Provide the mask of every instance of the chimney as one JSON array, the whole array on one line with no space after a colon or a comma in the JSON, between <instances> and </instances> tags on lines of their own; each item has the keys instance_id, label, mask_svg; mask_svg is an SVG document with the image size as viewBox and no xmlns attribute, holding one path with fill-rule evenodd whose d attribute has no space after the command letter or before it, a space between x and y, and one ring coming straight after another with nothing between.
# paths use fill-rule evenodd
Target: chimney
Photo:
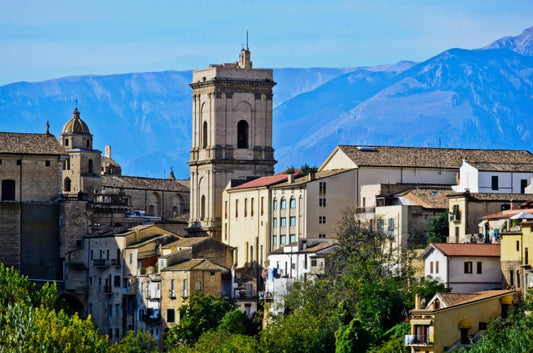
<instances>
[{"instance_id":1,"label":"chimney","mask_svg":"<svg viewBox=\"0 0 533 353\"><path fill-rule=\"evenodd\" d=\"M294 176L295 178L294 174L289 174L288 177L288 183L291 184L294 182Z\"/></svg>"},{"instance_id":2,"label":"chimney","mask_svg":"<svg viewBox=\"0 0 533 353\"><path fill-rule=\"evenodd\" d=\"M105 157L110 158L111 158L111 146L107 145L105 147Z\"/></svg>"},{"instance_id":3,"label":"chimney","mask_svg":"<svg viewBox=\"0 0 533 353\"><path fill-rule=\"evenodd\" d=\"M316 176L316 173L312 171L310 171L308 175L308 180L311 181L315 180Z\"/></svg>"},{"instance_id":4,"label":"chimney","mask_svg":"<svg viewBox=\"0 0 533 353\"><path fill-rule=\"evenodd\" d=\"M415 310L419 310L421 307L421 299L420 294L416 294L415 297Z\"/></svg>"}]
</instances>

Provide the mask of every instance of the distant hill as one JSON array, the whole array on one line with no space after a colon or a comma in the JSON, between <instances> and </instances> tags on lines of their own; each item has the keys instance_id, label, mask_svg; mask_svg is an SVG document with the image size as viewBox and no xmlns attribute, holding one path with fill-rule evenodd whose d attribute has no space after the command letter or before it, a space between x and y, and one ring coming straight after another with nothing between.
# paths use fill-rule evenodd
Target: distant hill
<instances>
[{"instance_id":1,"label":"distant hill","mask_svg":"<svg viewBox=\"0 0 533 353\"><path fill-rule=\"evenodd\" d=\"M337 144L351 144L483 148L533 149L533 26L516 37L505 37L479 50L450 49L421 63L403 62L393 65L362 68L290 68L273 70L276 83L274 90L274 144L278 171L291 165L298 167L304 163L319 166ZM163 72L97 76L92 75L71 77L33 83L21 82L0 86L0 131L29 132L45 132L46 120L50 121L52 133L58 136L64 124L70 119L77 99L82 118L86 121L94 137L94 145L102 151L107 144L112 146L114 159L122 165L124 174L166 178L172 166L177 177L187 178L189 153L191 142L191 71L167 71Z\"/></svg>"}]
</instances>

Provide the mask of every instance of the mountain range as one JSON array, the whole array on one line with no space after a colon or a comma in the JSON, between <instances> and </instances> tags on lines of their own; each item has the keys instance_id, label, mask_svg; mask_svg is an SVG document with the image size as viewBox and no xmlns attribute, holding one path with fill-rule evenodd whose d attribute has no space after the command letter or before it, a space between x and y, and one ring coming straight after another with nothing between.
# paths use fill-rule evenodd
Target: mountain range
<instances>
[{"instance_id":1,"label":"mountain range","mask_svg":"<svg viewBox=\"0 0 533 353\"><path fill-rule=\"evenodd\" d=\"M533 26L517 36L502 38L482 48L474 50L450 49L420 63L403 61L393 65L345 68L274 68L274 130L273 142L278 171L290 166L298 167L305 163L318 167L337 144L472 148L533 149ZM153 177L167 177L172 167L177 177L188 178L188 162L191 143L192 90L188 85L193 77L191 70L97 76L93 75L74 76L39 82L19 82L0 86L0 131L43 133L49 120L51 132L58 137L76 105L94 137L94 147L103 150L105 145L112 145L112 157L122 166L124 174Z\"/></svg>"}]
</instances>

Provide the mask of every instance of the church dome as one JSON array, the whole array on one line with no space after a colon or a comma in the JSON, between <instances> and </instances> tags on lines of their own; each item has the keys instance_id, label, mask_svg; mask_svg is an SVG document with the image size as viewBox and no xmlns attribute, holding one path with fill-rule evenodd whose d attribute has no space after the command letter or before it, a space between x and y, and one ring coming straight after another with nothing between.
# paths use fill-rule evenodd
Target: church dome
<instances>
[{"instance_id":1,"label":"church dome","mask_svg":"<svg viewBox=\"0 0 533 353\"><path fill-rule=\"evenodd\" d=\"M80 118L80 113L76 107L74 111L73 112L73 118L66 123L63 128L62 133L63 134L69 134L73 133L78 134L90 134L90 132L88 127L86 123L81 119Z\"/></svg>"}]
</instances>

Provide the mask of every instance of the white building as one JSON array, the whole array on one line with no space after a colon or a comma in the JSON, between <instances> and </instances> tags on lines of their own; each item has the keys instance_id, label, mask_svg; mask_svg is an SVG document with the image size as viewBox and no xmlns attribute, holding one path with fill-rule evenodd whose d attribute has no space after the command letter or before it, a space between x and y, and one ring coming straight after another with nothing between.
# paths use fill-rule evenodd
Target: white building
<instances>
[{"instance_id":1,"label":"white building","mask_svg":"<svg viewBox=\"0 0 533 353\"><path fill-rule=\"evenodd\" d=\"M472 193L517 193L524 194L533 176L533 164L528 162L527 160L522 163L500 163L474 162L464 159L459 174L460 176L459 185L453 187L454 191L461 192L468 190Z\"/></svg>"},{"instance_id":2,"label":"white building","mask_svg":"<svg viewBox=\"0 0 533 353\"><path fill-rule=\"evenodd\" d=\"M425 277L431 276L438 279L444 283L448 289L450 287L453 293L470 293L501 288L502 284L502 277L500 265L500 244L469 244L447 243L431 243L421 255L425 262Z\"/></svg>"},{"instance_id":3,"label":"white building","mask_svg":"<svg viewBox=\"0 0 533 353\"><path fill-rule=\"evenodd\" d=\"M263 271L266 278L265 292L259 294L259 298L272 301L270 308L271 313L283 312L283 296L287 294L289 289L295 282L300 281L312 280L313 276L324 274L325 266L325 255L337 247L335 240L300 239L299 241L282 247L271 253L268 257L269 267Z\"/></svg>"}]
</instances>

